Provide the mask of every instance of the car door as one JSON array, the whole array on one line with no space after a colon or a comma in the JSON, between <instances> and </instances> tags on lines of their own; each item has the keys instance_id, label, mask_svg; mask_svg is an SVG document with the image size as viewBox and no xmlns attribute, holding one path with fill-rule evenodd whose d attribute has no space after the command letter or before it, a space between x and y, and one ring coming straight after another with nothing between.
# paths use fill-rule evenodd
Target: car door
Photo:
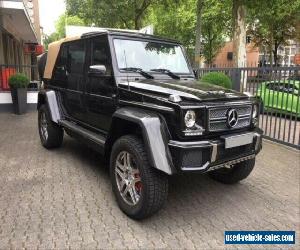
<instances>
[{"instance_id":1,"label":"car door","mask_svg":"<svg viewBox=\"0 0 300 250\"><path fill-rule=\"evenodd\" d=\"M297 106L299 102L298 90L295 84L291 81L289 83L285 83L285 85L283 89L281 90L284 92L282 101L284 106L283 110L285 110L289 113L297 114Z\"/></svg>"},{"instance_id":2,"label":"car door","mask_svg":"<svg viewBox=\"0 0 300 250\"><path fill-rule=\"evenodd\" d=\"M273 82L270 82L266 84L266 88L265 88L263 93L261 93L263 102L265 107L268 108L272 108L273 104L272 99L273 101L274 88L275 86Z\"/></svg>"},{"instance_id":3,"label":"car door","mask_svg":"<svg viewBox=\"0 0 300 250\"><path fill-rule=\"evenodd\" d=\"M84 96L85 94L85 75L84 71L86 55L86 49L85 40L79 40L68 43L68 47L67 66L66 70L67 72L68 83L65 95L66 95L65 101L66 99L65 105L67 112L73 119L84 122L86 113L85 108Z\"/></svg>"},{"instance_id":4,"label":"car door","mask_svg":"<svg viewBox=\"0 0 300 250\"><path fill-rule=\"evenodd\" d=\"M85 40L78 40L63 44L61 48L55 68L54 73L54 83L55 87L59 90L62 105L64 113L68 118L73 119L79 121L84 121L86 112L84 103L85 85L85 77L84 70L86 54L85 47Z\"/></svg>"},{"instance_id":5,"label":"car door","mask_svg":"<svg viewBox=\"0 0 300 250\"><path fill-rule=\"evenodd\" d=\"M113 72L111 56L109 44L107 36L103 35L90 39L90 49L89 66L105 66L106 70L104 74L100 74L89 72L87 77L88 79L86 96L87 106L87 117L89 125L91 125L96 128L104 131L108 131L110 127L111 123L112 115L116 109L115 102L116 91L115 82L113 76Z\"/></svg>"}]
</instances>

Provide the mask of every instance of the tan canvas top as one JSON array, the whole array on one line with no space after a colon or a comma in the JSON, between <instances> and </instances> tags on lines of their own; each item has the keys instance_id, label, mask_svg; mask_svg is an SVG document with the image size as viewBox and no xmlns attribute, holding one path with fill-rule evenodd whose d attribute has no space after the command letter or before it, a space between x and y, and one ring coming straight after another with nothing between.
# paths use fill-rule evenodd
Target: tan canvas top
<instances>
[{"instance_id":1,"label":"tan canvas top","mask_svg":"<svg viewBox=\"0 0 300 250\"><path fill-rule=\"evenodd\" d=\"M62 43L69 41L77 40L80 39L80 36L74 36L76 37L71 37L65 38L55 42L49 44L48 49L47 60L44 73L44 78L49 79L51 79L54 66Z\"/></svg>"}]
</instances>

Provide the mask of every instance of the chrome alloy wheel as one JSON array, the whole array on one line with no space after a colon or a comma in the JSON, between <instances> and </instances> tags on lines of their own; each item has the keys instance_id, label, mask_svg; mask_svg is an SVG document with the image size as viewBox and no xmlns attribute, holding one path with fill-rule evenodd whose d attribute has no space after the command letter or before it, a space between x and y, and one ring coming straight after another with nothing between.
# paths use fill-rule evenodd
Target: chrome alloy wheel
<instances>
[{"instance_id":1,"label":"chrome alloy wheel","mask_svg":"<svg viewBox=\"0 0 300 250\"><path fill-rule=\"evenodd\" d=\"M115 165L115 176L117 184L118 189L120 194L123 199L127 204L132 206L137 204L141 198L142 184L139 170L136 165L136 163L130 153L126 151L123 151L118 154Z\"/></svg>"},{"instance_id":2,"label":"chrome alloy wheel","mask_svg":"<svg viewBox=\"0 0 300 250\"><path fill-rule=\"evenodd\" d=\"M48 128L47 120L45 112L43 112L41 113L40 122L40 131L42 136L45 141L48 139L48 133L47 126Z\"/></svg>"}]
</instances>

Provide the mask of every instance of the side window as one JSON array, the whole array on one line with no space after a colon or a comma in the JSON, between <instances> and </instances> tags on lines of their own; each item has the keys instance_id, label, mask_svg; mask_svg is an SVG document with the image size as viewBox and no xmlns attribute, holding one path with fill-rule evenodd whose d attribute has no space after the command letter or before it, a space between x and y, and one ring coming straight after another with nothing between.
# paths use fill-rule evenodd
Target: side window
<instances>
[{"instance_id":1,"label":"side window","mask_svg":"<svg viewBox=\"0 0 300 250\"><path fill-rule=\"evenodd\" d=\"M294 93L295 88L293 87L295 87L292 83L288 84L286 83L283 89L284 92L289 93Z\"/></svg>"},{"instance_id":2,"label":"side window","mask_svg":"<svg viewBox=\"0 0 300 250\"><path fill-rule=\"evenodd\" d=\"M274 83L268 83L266 86L267 89L274 90Z\"/></svg>"},{"instance_id":3,"label":"side window","mask_svg":"<svg viewBox=\"0 0 300 250\"><path fill-rule=\"evenodd\" d=\"M69 74L82 74L84 69L85 57L85 50L84 41L76 41L78 42L73 42L69 44L69 47L67 57L67 70Z\"/></svg>"},{"instance_id":4,"label":"side window","mask_svg":"<svg viewBox=\"0 0 300 250\"><path fill-rule=\"evenodd\" d=\"M268 87L271 89L278 92L292 93L294 92L294 88L293 84L283 83L285 82L282 82L278 83L273 83L269 85L273 87Z\"/></svg>"},{"instance_id":5,"label":"side window","mask_svg":"<svg viewBox=\"0 0 300 250\"><path fill-rule=\"evenodd\" d=\"M67 60L68 46L66 45L62 45L62 46L58 59L57 58L56 68L61 68L66 66Z\"/></svg>"},{"instance_id":6,"label":"side window","mask_svg":"<svg viewBox=\"0 0 300 250\"><path fill-rule=\"evenodd\" d=\"M89 65L104 65L106 68L106 74L107 76L111 76L112 74L112 68L111 57L110 53L109 46L107 39L107 38L102 37L104 38L97 38L92 40L92 47L91 60L91 64Z\"/></svg>"},{"instance_id":7,"label":"side window","mask_svg":"<svg viewBox=\"0 0 300 250\"><path fill-rule=\"evenodd\" d=\"M64 44L65 45L62 45L54 67L53 76L54 80L52 84L60 87L64 87L66 84L67 77L66 72L67 64L68 46Z\"/></svg>"},{"instance_id":8,"label":"side window","mask_svg":"<svg viewBox=\"0 0 300 250\"><path fill-rule=\"evenodd\" d=\"M274 83L274 88L272 88L276 91L278 91L282 92L284 88L284 83Z\"/></svg>"}]
</instances>

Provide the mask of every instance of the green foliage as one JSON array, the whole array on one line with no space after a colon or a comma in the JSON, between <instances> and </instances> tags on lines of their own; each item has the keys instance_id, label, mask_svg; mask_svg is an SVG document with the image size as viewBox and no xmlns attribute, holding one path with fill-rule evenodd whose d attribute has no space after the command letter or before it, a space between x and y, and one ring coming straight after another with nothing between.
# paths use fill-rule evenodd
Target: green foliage
<instances>
[{"instance_id":1,"label":"green foliage","mask_svg":"<svg viewBox=\"0 0 300 250\"><path fill-rule=\"evenodd\" d=\"M256 46L264 48L271 54L273 53L274 62L276 65L279 58L277 54L279 46L287 44L289 39L294 39L300 36L299 24L300 22L300 0L271 0L267 1L249 1L248 6L248 18L247 16L249 27L248 32Z\"/></svg>"},{"instance_id":2,"label":"green foliage","mask_svg":"<svg viewBox=\"0 0 300 250\"><path fill-rule=\"evenodd\" d=\"M133 29L139 29L143 27L143 21L149 7L153 4L157 2L162 2L162 0L101 0L103 1L95 0L66 0L67 12L68 15L77 15L84 20L84 22L90 25L94 24L94 25L102 27L118 28Z\"/></svg>"},{"instance_id":3,"label":"green foliage","mask_svg":"<svg viewBox=\"0 0 300 250\"><path fill-rule=\"evenodd\" d=\"M207 64L211 64L227 38L231 38L233 33L232 26L233 23L232 10L234 0L121 0L65 0L67 8L67 16L61 16L56 25L57 32L46 38L46 42L63 37L65 33L64 29L65 19L69 25L80 25L127 29L139 29L147 25L154 24L154 34L179 40L187 49L190 56L194 49L196 37L197 3L201 3L200 24L201 36L201 53L205 58ZM273 53L276 61L278 47L285 44L288 39L298 37L300 40L300 0L271 0L267 1L255 0L250 1L242 0L247 8L247 27L254 43L258 46L267 48ZM299 28L295 28L297 24Z\"/></svg>"},{"instance_id":4,"label":"green foliage","mask_svg":"<svg viewBox=\"0 0 300 250\"><path fill-rule=\"evenodd\" d=\"M216 85L224 87L228 89L231 89L232 87L232 82L230 78L226 75L224 73L216 72L210 72L206 74L201 78L201 81L210 83Z\"/></svg>"},{"instance_id":5,"label":"green foliage","mask_svg":"<svg viewBox=\"0 0 300 250\"><path fill-rule=\"evenodd\" d=\"M48 49L48 45L51 43L60 39L58 34L59 33L55 32L49 35L45 35L45 37L43 41L46 51Z\"/></svg>"},{"instance_id":6,"label":"green foliage","mask_svg":"<svg viewBox=\"0 0 300 250\"><path fill-rule=\"evenodd\" d=\"M65 26L68 25L84 26L85 24L83 20L79 17L75 15L73 16L69 16L65 14L62 14L56 22L55 25L57 34L58 34L59 39L62 38L64 38L66 34Z\"/></svg>"},{"instance_id":7,"label":"green foliage","mask_svg":"<svg viewBox=\"0 0 300 250\"><path fill-rule=\"evenodd\" d=\"M27 76L23 74L17 74L10 76L8 80L10 88L14 89L21 88L27 88L27 86L28 86L30 82Z\"/></svg>"},{"instance_id":8,"label":"green foliage","mask_svg":"<svg viewBox=\"0 0 300 250\"><path fill-rule=\"evenodd\" d=\"M191 56L195 43L195 29L197 16L196 12L197 0L105 0L101 1L91 0L66 0L68 15L76 15L82 19L86 24L104 27L137 29L150 24L154 25L155 34L161 36L174 39L180 41L187 49L190 56ZM218 51L222 46L226 35L230 33L231 25L231 0L217 1L219 0L203 0L204 6L202 16L202 51L208 63L211 64Z\"/></svg>"},{"instance_id":9,"label":"green foliage","mask_svg":"<svg viewBox=\"0 0 300 250\"><path fill-rule=\"evenodd\" d=\"M69 25L84 26L85 24L83 20L77 16L67 16L66 14L62 14L58 19L55 24L56 31L53 33L49 35L46 35L43 42L47 51L48 47L48 45L53 42L65 37L66 35L65 25Z\"/></svg>"},{"instance_id":10,"label":"green foliage","mask_svg":"<svg viewBox=\"0 0 300 250\"><path fill-rule=\"evenodd\" d=\"M167 1L163 3L159 3L151 6L148 16L146 18L146 24L153 24L155 33L157 35L174 39L179 41L185 45L188 49L193 48L195 41L196 9L195 0L188 0L184 1Z\"/></svg>"},{"instance_id":11,"label":"green foliage","mask_svg":"<svg viewBox=\"0 0 300 250\"><path fill-rule=\"evenodd\" d=\"M231 14L232 2L229 0L220 1L216 0L211 0L209 1L204 1L204 5L201 24L202 28L202 39L203 39L202 43L203 47L202 52L206 60L206 63L210 65L213 61L215 57L218 53L220 48L224 45L225 39L226 37L230 36L231 32L231 24L232 26Z\"/></svg>"}]
</instances>

